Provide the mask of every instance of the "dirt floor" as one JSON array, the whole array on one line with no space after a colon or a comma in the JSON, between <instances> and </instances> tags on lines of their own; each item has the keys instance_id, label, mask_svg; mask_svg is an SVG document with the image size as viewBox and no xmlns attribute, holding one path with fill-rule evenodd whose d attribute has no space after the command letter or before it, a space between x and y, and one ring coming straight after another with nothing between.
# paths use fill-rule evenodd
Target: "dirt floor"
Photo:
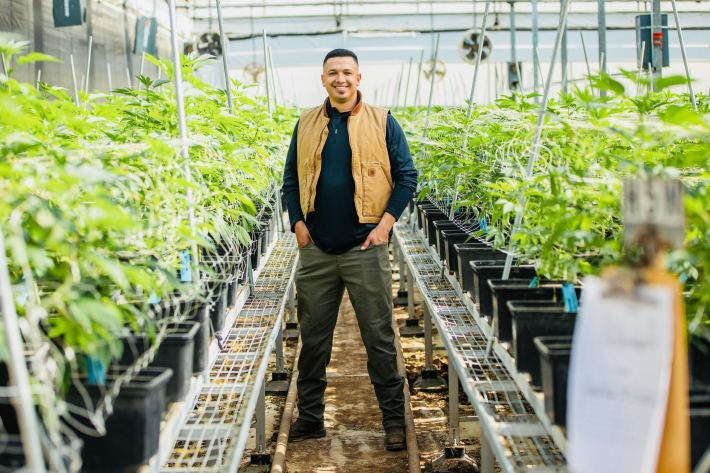
<instances>
[{"instance_id":1,"label":"dirt floor","mask_svg":"<svg viewBox=\"0 0 710 473\"><path fill-rule=\"evenodd\" d=\"M407 472L407 452L387 452L384 448L384 434L381 424L381 416L366 368L366 356L352 307L346 295L340 309L339 319L336 327L332 359L327 372L329 386L326 391L326 405L325 420L327 435L324 439L315 439L287 445L287 469L288 473L355 472ZM431 462L441 456L449 440L448 423L448 395L446 391L438 393L424 393L410 389L412 410L415 423L422 472L432 472ZM413 386L424 365L424 338L402 337L401 342L409 386ZM285 398L278 396L267 396L267 452L273 453ZM462 419L459 443L465 447L467 453L476 463L480 463L480 450L478 424L474 421ZM448 367L446 353L435 334L434 366L446 380ZM270 471L269 466L249 465L249 457L255 445L252 438L245 453L240 473L251 473ZM291 372L296 342L288 342L285 348L286 369ZM460 388L460 413L462 417L475 415ZM407 314L406 306L394 308L394 317L400 327L404 325ZM395 296L399 286L398 267L393 265L393 288ZM461 469L454 466L448 471L464 473L476 471L470 468ZM422 321L422 307L417 303L416 314ZM417 293L414 300L419 301L422 297ZM293 414L294 421L298 413L296 409ZM273 359L270 368L274 366Z\"/></svg>"}]
</instances>

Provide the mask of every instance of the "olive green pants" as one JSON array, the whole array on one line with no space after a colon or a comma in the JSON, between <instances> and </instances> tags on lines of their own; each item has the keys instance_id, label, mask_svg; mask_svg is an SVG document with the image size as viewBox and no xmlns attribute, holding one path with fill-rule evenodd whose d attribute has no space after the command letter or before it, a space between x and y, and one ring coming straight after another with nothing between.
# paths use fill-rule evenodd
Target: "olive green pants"
<instances>
[{"instance_id":1,"label":"olive green pants","mask_svg":"<svg viewBox=\"0 0 710 473\"><path fill-rule=\"evenodd\" d=\"M392 325L392 283L387 244L379 245L361 251L359 246L339 255L326 254L310 242L306 247L299 249L299 261L295 278L298 301L298 314L302 344L298 365L298 398L299 418L312 422L322 422L325 406L324 395L327 383L326 368L330 361L333 335L343 294L347 290L354 309L368 358L367 368L383 415L383 427L404 426L404 408L403 377L398 373Z\"/></svg>"}]
</instances>

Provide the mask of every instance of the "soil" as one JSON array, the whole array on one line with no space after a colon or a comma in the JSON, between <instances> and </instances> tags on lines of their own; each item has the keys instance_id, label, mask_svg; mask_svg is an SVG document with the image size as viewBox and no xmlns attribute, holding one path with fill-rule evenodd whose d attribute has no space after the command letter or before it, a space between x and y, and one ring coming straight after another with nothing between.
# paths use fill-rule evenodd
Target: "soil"
<instances>
[{"instance_id":1,"label":"soil","mask_svg":"<svg viewBox=\"0 0 710 473\"><path fill-rule=\"evenodd\" d=\"M313 439L288 445L286 466L289 473L360 472L408 472L406 452L387 452L384 448L384 435L381 424L381 416L366 368L366 355L352 307L346 295L341 306L334 339L332 359L327 371L327 378L325 424L328 433L324 439ZM422 472L432 472L431 462L440 457L449 441L448 416L448 393L423 393L411 389L424 364L424 338L402 337L401 343L411 394L411 406L414 418ZM267 452L273 453L285 399L280 396L267 396ZM481 464L478 422L462 419L458 443L465 447L466 453L477 464ZM434 331L434 367L444 379L448 378L448 364L445 350ZM269 472L269 467L249 465L249 457L254 447L253 435L246 449L240 473ZM463 417L475 415L461 387L459 391L459 415ZM286 370L291 374L296 342L288 342L285 347ZM446 465L450 473L468 473L476 470L459 462L450 462ZM404 326L407 315L406 307L395 307L394 316L399 326ZM420 294L415 293L415 312L421 322L423 313ZM399 284L398 265L393 265L393 289L395 297ZM273 358L269 370L275 367ZM298 416L295 409L293 420Z\"/></svg>"}]
</instances>

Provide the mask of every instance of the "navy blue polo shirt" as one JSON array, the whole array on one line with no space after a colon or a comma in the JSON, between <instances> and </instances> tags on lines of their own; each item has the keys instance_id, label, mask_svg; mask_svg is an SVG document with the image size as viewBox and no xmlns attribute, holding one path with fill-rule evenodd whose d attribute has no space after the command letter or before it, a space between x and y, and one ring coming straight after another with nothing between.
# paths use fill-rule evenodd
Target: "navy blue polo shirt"
<instances>
[{"instance_id":1,"label":"navy blue polo shirt","mask_svg":"<svg viewBox=\"0 0 710 473\"><path fill-rule=\"evenodd\" d=\"M352 173L352 153L349 142L347 122L351 112L340 112L331 106L328 100L327 109L330 120L328 126L329 132L322 153L321 170L316 188L315 209L305 220L314 243L325 252L333 254L341 254L363 243L375 225L359 223L354 200L355 186ZM385 211L398 219L416 189L417 181L417 172L414 167L404 132L392 115L388 113L386 127L386 140L394 188ZM297 163L297 144L298 124L295 125L285 165L283 185L292 231L296 222L304 219L300 205Z\"/></svg>"}]
</instances>

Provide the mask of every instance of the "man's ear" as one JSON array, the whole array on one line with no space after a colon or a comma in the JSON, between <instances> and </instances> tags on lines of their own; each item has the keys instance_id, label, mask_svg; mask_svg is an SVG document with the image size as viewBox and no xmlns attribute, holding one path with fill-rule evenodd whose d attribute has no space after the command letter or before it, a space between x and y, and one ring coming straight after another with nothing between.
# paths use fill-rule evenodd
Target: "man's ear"
<instances>
[{"instance_id":1,"label":"man's ear","mask_svg":"<svg viewBox=\"0 0 710 473\"><path fill-rule=\"evenodd\" d=\"M325 76L326 75L322 74L320 76L322 86L325 87Z\"/></svg>"}]
</instances>

